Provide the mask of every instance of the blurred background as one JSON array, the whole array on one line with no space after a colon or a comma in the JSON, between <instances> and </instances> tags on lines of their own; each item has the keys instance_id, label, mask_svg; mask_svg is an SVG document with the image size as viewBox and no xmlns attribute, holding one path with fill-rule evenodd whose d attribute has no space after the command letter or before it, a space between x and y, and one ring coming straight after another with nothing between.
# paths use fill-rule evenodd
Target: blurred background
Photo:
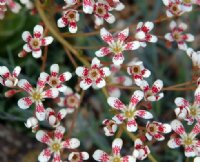
<instances>
[{"instance_id":1,"label":"blurred background","mask_svg":"<svg viewBox=\"0 0 200 162\"><path fill-rule=\"evenodd\" d=\"M25 111L20 109L17 105L17 100L26 94L22 93L18 94L10 98L5 98L4 93L9 89L1 86L0 87L0 162L36 162L38 155L46 146L36 141L35 136L31 131L24 126L25 120L33 114L34 106ZM20 78L26 78L33 84L35 84L40 73L41 65L41 59L35 59L29 54L24 58L19 58L18 54L22 49L24 43L21 37L22 31L33 31L33 27L37 24L42 24L40 17L37 13L33 15L26 9L22 9L19 14L14 14L8 10L4 19L0 21L0 65L6 66L11 70L18 65L22 67ZM164 81L164 86L173 85L191 80L191 61L184 51L178 49L176 43L170 44L163 39L160 39L156 44L149 43L146 48L141 48L133 52L126 52L125 57L126 63L135 58L144 62L144 66L150 70L152 74L148 80L151 85L156 79L160 79ZM105 137L102 127L102 121L106 118L112 119L111 109L108 105L102 91L89 89L86 94L80 107L75 126L73 130L72 136L80 139L81 143L80 150L88 151L91 156L96 149L101 149L111 153L111 143L114 137ZM122 28L134 24L136 25L139 21L152 21L165 16L165 7L161 0L124 0L122 1L126 6L125 10L118 12L112 12L116 17L116 21L112 26L105 23L105 27L109 29L115 28ZM193 92L189 92L164 91L165 97L159 101L154 103L151 112L154 116L156 121L166 122L168 123L175 118L174 110L175 106L174 101L175 97L185 97L193 102ZM59 64L61 72L68 71L72 72L74 77L66 84L75 90L77 81L74 71L75 70L62 47L55 39L53 43L49 47L48 56L46 64L46 72L49 72L49 67L54 63ZM169 134L164 142L149 143L152 154L158 162L181 162L185 159L182 148L173 150L169 149L166 144L169 138ZM94 53L101 46L105 45L98 34L94 36L70 38L65 38L86 57L91 58L95 57ZM185 14L179 18L189 26L188 33L195 35L195 41L188 45L196 50L200 50L200 11L198 7L194 7L193 12ZM91 32L95 30L93 20L93 15L81 15L80 21L78 22L79 32ZM169 25L170 19L156 24L152 33L159 36L164 36L164 34L170 32ZM123 133L122 138L124 141L124 148L121 154L132 154L134 143ZM130 90L121 90L121 100L128 104L131 94L134 92ZM67 115L64 125L69 129L73 115ZM55 103L46 101L45 106L57 107ZM147 122L139 119L136 120L143 125ZM55 21L62 15L59 13L55 15ZM127 72L124 69L121 74L128 76ZM68 32L67 28L63 28L60 32ZM49 129L44 122L41 127ZM62 5L63 1L57 1L57 4ZM135 27L130 28L131 32L135 31ZM88 47L86 50L80 47ZM103 61L110 61L104 58ZM94 161L91 157L89 161ZM148 159L143 161L149 161Z\"/></svg>"}]
</instances>

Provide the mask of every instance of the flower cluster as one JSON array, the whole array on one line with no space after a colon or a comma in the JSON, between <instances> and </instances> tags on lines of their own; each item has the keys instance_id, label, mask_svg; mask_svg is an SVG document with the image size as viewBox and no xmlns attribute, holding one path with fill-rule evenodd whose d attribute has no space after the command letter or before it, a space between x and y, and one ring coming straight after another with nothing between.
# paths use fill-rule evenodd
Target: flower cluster
<instances>
[{"instance_id":1,"label":"flower cluster","mask_svg":"<svg viewBox=\"0 0 200 162\"><path fill-rule=\"evenodd\" d=\"M58 19L57 24L58 27L61 28L68 26L70 34L71 33L76 33L78 29L77 24L77 23L79 20L79 11L72 8L78 8L75 6L82 6L83 8L83 12L86 14L93 14L95 18L95 25L99 26L102 25L103 25L104 21L109 22L107 23L111 24L115 22L115 18L113 14L109 13L114 10L120 11L124 9L124 5L118 0L113 0L113 1L109 3L109 1L99 0L96 3L95 0L83 0L83 2L79 2L78 0L65 0L66 6L62 7L65 9L66 9L63 13L61 18Z\"/></svg>"},{"instance_id":2,"label":"flower cluster","mask_svg":"<svg viewBox=\"0 0 200 162\"><path fill-rule=\"evenodd\" d=\"M168 147L173 149L182 146L184 147L186 157L196 157L194 162L198 162L200 157L200 142L198 138L200 131L200 77L197 81L197 88L191 87L194 92L194 102L192 103L182 97L178 97L174 100L176 107L174 110L176 117L170 124L154 116L154 103L160 101L164 96L162 90L179 89L175 86L168 88L163 88L164 84L162 80L158 79L152 81L150 77L154 77L150 70L150 66L145 62L137 60L126 64L126 61L131 58L131 54L126 57L126 52L134 52L134 58L138 51L144 51L148 43L156 43L160 38L164 38L164 41L177 43L179 48L191 58L194 68L200 68L200 58L199 51L190 47L185 43L194 41L195 37L191 34L184 31L189 27L184 22L176 21L171 21L169 25L171 31L163 36L158 36L151 33L156 22L160 22L164 20L162 18L156 21L138 22L134 30L132 25L131 25L112 35L112 31L102 27L99 29L101 39L108 45L106 46L102 45L98 50L93 53L93 58L83 55L79 55L79 52L64 39L61 37L65 34L59 32L55 25L49 31L46 20L44 22L45 28L41 25L36 25L33 29L33 35L28 31L22 32L22 38L25 43L22 50L17 56L24 57L31 52L34 58L41 58L43 66L47 60L48 45L52 43L54 39L52 36L47 36L50 31L54 36L58 33L57 39L64 47L66 44L66 51L72 63L74 63L75 69L73 74L67 71L63 72L56 63L50 66L50 72L46 72L45 66L41 68L41 71L34 87L31 81L26 78L21 78L21 67L17 65L11 73L7 66L0 66L0 84L10 89L5 94L6 97L10 97L17 93L26 93L26 96L18 100L18 107L25 110L31 108L34 104L34 112L24 123L26 127L31 129L37 140L48 146L38 155L38 162L45 162L49 161L58 162L62 162L64 158L62 157L64 149L68 151L66 159L70 162L82 162L89 159L89 154L83 151L79 151L80 141L76 138L71 138L71 134L74 124L73 120L69 133L65 137L65 128L62 124L67 115L74 113L74 120L78 112L81 102L85 100L83 94L89 94L89 88L93 87L92 93L99 88L105 95L107 103L111 108L112 117L103 116L103 130L106 136L115 136L112 145L112 153L110 154L98 149L92 155L93 159L100 162L133 162L146 159L150 153L149 143L160 142L165 140L165 135L172 131L174 132L167 143ZM79 30L77 24L80 19L82 13L95 16L94 24L96 28L103 25L105 20L109 24L115 23L116 19L112 12L124 10L125 6L120 0L64 0L66 5L62 8L62 16L57 19L57 27L62 28L68 27L69 33L75 33ZM174 16L178 17L184 13L192 10L193 4L200 5L200 0L162 0L166 8L167 20ZM21 5L11 0L0 0L0 19L3 18L8 5L12 12L17 13L21 9ZM123 141L120 137L125 132L132 140L132 154L123 156L120 153L122 149ZM121 89L129 89L132 95L128 103L120 100L124 93ZM72 88L64 84L71 79L74 73L77 80L77 85ZM29 0L19 0L29 9L33 9L33 3ZM41 122L51 128L48 131L41 128ZM183 125L192 126L192 129L188 134ZM80 61L83 65L77 65L76 59ZM44 16L49 9L44 8ZM58 6L59 11L54 12L60 14L60 6ZM111 55L112 62L105 62L110 59ZM151 110L145 105L150 105ZM132 77L128 78L127 73ZM57 109L56 105L62 108ZM126 73L122 73L125 68ZM43 45L46 48L42 50ZM72 51L73 56L70 55Z\"/></svg>"},{"instance_id":3,"label":"flower cluster","mask_svg":"<svg viewBox=\"0 0 200 162\"><path fill-rule=\"evenodd\" d=\"M166 15L169 17L175 16L179 16L185 12L189 12L192 11L193 7L192 5L194 4L199 5L200 5L200 2L197 0L162 0L164 5L166 6Z\"/></svg>"}]
</instances>

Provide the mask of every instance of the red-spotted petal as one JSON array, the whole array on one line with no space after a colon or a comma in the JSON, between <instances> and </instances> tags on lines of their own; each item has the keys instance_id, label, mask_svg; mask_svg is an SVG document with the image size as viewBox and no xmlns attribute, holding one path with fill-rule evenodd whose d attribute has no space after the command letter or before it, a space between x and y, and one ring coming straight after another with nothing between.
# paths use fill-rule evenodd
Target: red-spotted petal
<instances>
[{"instance_id":1,"label":"red-spotted petal","mask_svg":"<svg viewBox=\"0 0 200 162\"><path fill-rule=\"evenodd\" d=\"M38 161L41 162L48 162L51 157L52 152L50 148L47 148L43 150L38 157Z\"/></svg>"},{"instance_id":2,"label":"red-spotted petal","mask_svg":"<svg viewBox=\"0 0 200 162\"><path fill-rule=\"evenodd\" d=\"M0 66L0 75L5 78L7 78L11 76L11 75L8 68L5 66Z\"/></svg>"},{"instance_id":3,"label":"red-spotted petal","mask_svg":"<svg viewBox=\"0 0 200 162\"><path fill-rule=\"evenodd\" d=\"M46 144L50 144L50 143L52 140L48 134L44 131L42 130L38 130L40 131L37 131L36 135L36 139L41 142Z\"/></svg>"},{"instance_id":4,"label":"red-spotted petal","mask_svg":"<svg viewBox=\"0 0 200 162\"><path fill-rule=\"evenodd\" d=\"M75 149L80 146L80 141L79 140L75 138L70 138L72 139L68 139L63 142L62 143L63 148L71 149Z\"/></svg>"},{"instance_id":5,"label":"red-spotted petal","mask_svg":"<svg viewBox=\"0 0 200 162\"><path fill-rule=\"evenodd\" d=\"M33 30L34 30L34 37L39 38L43 37L43 27L40 25L36 25Z\"/></svg>"},{"instance_id":6,"label":"red-spotted petal","mask_svg":"<svg viewBox=\"0 0 200 162\"><path fill-rule=\"evenodd\" d=\"M122 139L118 138L117 138L113 141L112 146L112 151L113 155L120 155L120 153L123 143Z\"/></svg>"},{"instance_id":7,"label":"red-spotted petal","mask_svg":"<svg viewBox=\"0 0 200 162\"><path fill-rule=\"evenodd\" d=\"M62 126L58 126L55 131L54 134L54 139L59 140L57 141L61 141L65 132L65 128Z\"/></svg>"},{"instance_id":8,"label":"red-spotted petal","mask_svg":"<svg viewBox=\"0 0 200 162\"><path fill-rule=\"evenodd\" d=\"M71 79L72 75L70 72L66 72L64 73L59 76L59 80L62 82L63 82L67 81Z\"/></svg>"},{"instance_id":9,"label":"red-spotted petal","mask_svg":"<svg viewBox=\"0 0 200 162\"><path fill-rule=\"evenodd\" d=\"M41 39L42 44L41 42L42 47L43 46L46 46L52 43L53 41L53 37L49 36L46 37Z\"/></svg>"},{"instance_id":10,"label":"red-spotted petal","mask_svg":"<svg viewBox=\"0 0 200 162\"><path fill-rule=\"evenodd\" d=\"M157 93L162 89L163 85L163 81L161 80L156 80L153 85L152 87L152 91L153 93Z\"/></svg>"},{"instance_id":11,"label":"red-spotted petal","mask_svg":"<svg viewBox=\"0 0 200 162\"><path fill-rule=\"evenodd\" d=\"M144 93L142 91L138 90L134 92L131 98L130 103L134 108L136 106L138 102L142 100L144 96Z\"/></svg>"},{"instance_id":12,"label":"red-spotted petal","mask_svg":"<svg viewBox=\"0 0 200 162\"><path fill-rule=\"evenodd\" d=\"M49 89L45 91L42 93L44 99L45 98L56 98L58 95L59 94L58 89L54 88L50 88L52 89Z\"/></svg>"},{"instance_id":13,"label":"red-spotted petal","mask_svg":"<svg viewBox=\"0 0 200 162\"><path fill-rule=\"evenodd\" d=\"M121 65L123 63L124 59L124 57L122 53L117 53L119 54L115 54L113 57L112 62L116 65Z\"/></svg>"},{"instance_id":14,"label":"red-spotted petal","mask_svg":"<svg viewBox=\"0 0 200 162\"><path fill-rule=\"evenodd\" d=\"M196 154L194 150L194 146L185 146L185 156L188 157L192 157L196 156Z\"/></svg>"},{"instance_id":15,"label":"red-spotted petal","mask_svg":"<svg viewBox=\"0 0 200 162\"><path fill-rule=\"evenodd\" d=\"M45 120L45 110L43 105L40 101L40 103L37 103L36 106L36 113L35 111L37 119L41 121Z\"/></svg>"},{"instance_id":16,"label":"red-spotted petal","mask_svg":"<svg viewBox=\"0 0 200 162\"><path fill-rule=\"evenodd\" d=\"M25 98L20 98L22 99L18 100L18 106L22 109L26 109L30 107L32 105L33 101L31 97L23 97Z\"/></svg>"},{"instance_id":17,"label":"red-spotted petal","mask_svg":"<svg viewBox=\"0 0 200 162\"><path fill-rule=\"evenodd\" d=\"M22 33L22 38L25 42L29 42L32 37L30 33L31 32L26 31Z\"/></svg>"},{"instance_id":18,"label":"red-spotted petal","mask_svg":"<svg viewBox=\"0 0 200 162\"><path fill-rule=\"evenodd\" d=\"M20 66L16 66L13 71L13 73L12 73L14 77L18 77L18 75L19 75L21 71L21 67Z\"/></svg>"},{"instance_id":19,"label":"red-spotted petal","mask_svg":"<svg viewBox=\"0 0 200 162\"><path fill-rule=\"evenodd\" d=\"M137 41L134 41L126 43L124 47L126 51L127 50L135 50L139 48L140 47L140 43Z\"/></svg>"},{"instance_id":20,"label":"red-spotted petal","mask_svg":"<svg viewBox=\"0 0 200 162\"><path fill-rule=\"evenodd\" d=\"M114 108L118 110L122 110L126 108L126 107L118 98L114 97L109 97L107 100L108 104L113 108Z\"/></svg>"},{"instance_id":21,"label":"red-spotted petal","mask_svg":"<svg viewBox=\"0 0 200 162\"><path fill-rule=\"evenodd\" d=\"M72 33L76 33L78 29L77 24L74 20L73 22L69 22L69 32Z\"/></svg>"},{"instance_id":22,"label":"red-spotted petal","mask_svg":"<svg viewBox=\"0 0 200 162\"><path fill-rule=\"evenodd\" d=\"M93 81L89 78L87 78L83 79L80 83L80 87L84 90L86 90L92 85Z\"/></svg>"},{"instance_id":23,"label":"red-spotted petal","mask_svg":"<svg viewBox=\"0 0 200 162\"><path fill-rule=\"evenodd\" d=\"M114 41L113 37L110 32L109 32L104 28L103 27L100 31L101 38L107 43L110 44Z\"/></svg>"},{"instance_id":24,"label":"red-spotted petal","mask_svg":"<svg viewBox=\"0 0 200 162\"><path fill-rule=\"evenodd\" d=\"M31 85L27 80L23 79L22 79L18 82L18 86L24 90L29 93L31 93L33 89Z\"/></svg>"},{"instance_id":25,"label":"red-spotted petal","mask_svg":"<svg viewBox=\"0 0 200 162\"><path fill-rule=\"evenodd\" d=\"M93 155L93 157L96 161L103 162L109 162L110 157L109 156L108 154L101 150L96 150Z\"/></svg>"},{"instance_id":26,"label":"red-spotted petal","mask_svg":"<svg viewBox=\"0 0 200 162\"><path fill-rule=\"evenodd\" d=\"M153 115L149 112L145 110L137 110L135 113L135 115L145 119L152 119L153 117Z\"/></svg>"},{"instance_id":27,"label":"red-spotted petal","mask_svg":"<svg viewBox=\"0 0 200 162\"><path fill-rule=\"evenodd\" d=\"M117 39L121 41L123 41L128 37L129 33L129 28L127 28L117 34Z\"/></svg>"},{"instance_id":28,"label":"red-spotted petal","mask_svg":"<svg viewBox=\"0 0 200 162\"><path fill-rule=\"evenodd\" d=\"M88 14L92 14L94 7L94 0L83 0L83 11Z\"/></svg>"},{"instance_id":29,"label":"red-spotted petal","mask_svg":"<svg viewBox=\"0 0 200 162\"><path fill-rule=\"evenodd\" d=\"M171 122L171 126L174 131L181 136L185 134L185 130L182 124L179 120L174 120Z\"/></svg>"},{"instance_id":30,"label":"red-spotted petal","mask_svg":"<svg viewBox=\"0 0 200 162\"><path fill-rule=\"evenodd\" d=\"M119 114L115 115L112 119L118 124L121 124L125 118L123 114Z\"/></svg>"},{"instance_id":31,"label":"red-spotted petal","mask_svg":"<svg viewBox=\"0 0 200 162\"><path fill-rule=\"evenodd\" d=\"M129 119L127 123L127 130L130 132L135 132L136 131L138 127L136 122L135 119Z\"/></svg>"},{"instance_id":32,"label":"red-spotted petal","mask_svg":"<svg viewBox=\"0 0 200 162\"><path fill-rule=\"evenodd\" d=\"M111 49L108 47L102 47L101 49L95 52L95 55L98 57L103 57L109 54L110 52L111 54Z\"/></svg>"}]
</instances>

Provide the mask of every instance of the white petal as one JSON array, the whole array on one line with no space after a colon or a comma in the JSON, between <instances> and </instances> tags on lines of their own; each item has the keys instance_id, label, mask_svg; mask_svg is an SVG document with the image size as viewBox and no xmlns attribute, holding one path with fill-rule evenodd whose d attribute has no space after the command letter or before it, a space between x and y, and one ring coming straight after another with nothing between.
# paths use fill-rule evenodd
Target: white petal
<instances>
[{"instance_id":1,"label":"white petal","mask_svg":"<svg viewBox=\"0 0 200 162\"><path fill-rule=\"evenodd\" d=\"M42 54L42 51L40 50L36 51L32 51L32 56L35 58L40 58Z\"/></svg>"},{"instance_id":2,"label":"white petal","mask_svg":"<svg viewBox=\"0 0 200 162\"><path fill-rule=\"evenodd\" d=\"M32 51L29 46L30 45L26 44L23 46L23 50L27 52L31 52Z\"/></svg>"},{"instance_id":3,"label":"white petal","mask_svg":"<svg viewBox=\"0 0 200 162\"><path fill-rule=\"evenodd\" d=\"M95 65L99 66L100 64L100 60L96 57L94 57L92 61L91 66Z\"/></svg>"},{"instance_id":4,"label":"white petal","mask_svg":"<svg viewBox=\"0 0 200 162\"><path fill-rule=\"evenodd\" d=\"M112 143L112 153L115 155L119 155L120 153L121 147L122 149L123 142L121 138L116 138Z\"/></svg>"},{"instance_id":5,"label":"white petal","mask_svg":"<svg viewBox=\"0 0 200 162\"><path fill-rule=\"evenodd\" d=\"M28 40L32 38L31 34L29 33L31 32L26 31L22 33L22 39L26 42L30 41Z\"/></svg>"},{"instance_id":6,"label":"white petal","mask_svg":"<svg viewBox=\"0 0 200 162\"><path fill-rule=\"evenodd\" d=\"M41 25L37 25L35 26L33 32L34 30L34 36L37 35L38 35L40 39L43 35L43 27Z\"/></svg>"}]
</instances>

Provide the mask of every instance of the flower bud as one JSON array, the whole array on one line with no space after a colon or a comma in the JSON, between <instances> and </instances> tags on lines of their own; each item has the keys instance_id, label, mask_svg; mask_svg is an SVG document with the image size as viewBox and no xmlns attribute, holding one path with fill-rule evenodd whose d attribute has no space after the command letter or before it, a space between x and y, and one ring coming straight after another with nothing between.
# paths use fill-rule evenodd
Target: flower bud
<instances>
[{"instance_id":1,"label":"flower bud","mask_svg":"<svg viewBox=\"0 0 200 162\"><path fill-rule=\"evenodd\" d=\"M28 128L32 128L32 131L35 132L38 126L38 121L35 117L31 117L29 118L28 118L25 124L26 127Z\"/></svg>"}]
</instances>

